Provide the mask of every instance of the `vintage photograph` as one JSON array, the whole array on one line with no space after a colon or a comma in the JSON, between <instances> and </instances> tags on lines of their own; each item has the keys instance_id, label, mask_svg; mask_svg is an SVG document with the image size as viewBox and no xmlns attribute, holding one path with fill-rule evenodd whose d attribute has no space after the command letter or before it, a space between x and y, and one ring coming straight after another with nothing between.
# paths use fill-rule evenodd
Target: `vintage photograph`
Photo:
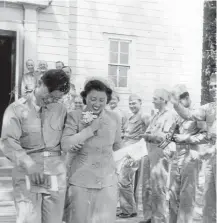
<instances>
[{"instance_id":1,"label":"vintage photograph","mask_svg":"<svg viewBox=\"0 0 217 223\"><path fill-rule=\"evenodd\" d=\"M0 65L1 69L0 106L0 223L216 223L216 65L216 0L0 0Z\"/></svg>"}]
</instances>

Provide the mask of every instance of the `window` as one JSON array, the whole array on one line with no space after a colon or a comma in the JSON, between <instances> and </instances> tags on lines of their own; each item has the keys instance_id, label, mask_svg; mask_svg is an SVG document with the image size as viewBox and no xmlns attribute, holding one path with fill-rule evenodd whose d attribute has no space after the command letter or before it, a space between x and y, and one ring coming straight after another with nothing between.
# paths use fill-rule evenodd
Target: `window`
<instances>
[{"instance_id":1,"label":"window","mask_svg":"<svg viewBox=\"0 0 217 223\"><path fill-rule=\"evenodd\" d=\"M115 39L110 39L109 42L109 55L108 74L109 78L112 80L116 88L117 87L124 88L128 87L128 74L130 67L129 63L130 41Z\"/></svg>"}]
</instances>

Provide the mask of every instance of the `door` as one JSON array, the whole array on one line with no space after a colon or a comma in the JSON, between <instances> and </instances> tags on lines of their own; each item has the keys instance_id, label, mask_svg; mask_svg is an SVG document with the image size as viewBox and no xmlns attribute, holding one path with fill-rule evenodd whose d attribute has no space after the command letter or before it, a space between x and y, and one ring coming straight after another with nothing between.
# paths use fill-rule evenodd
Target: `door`
<instances>
[{"instance_id":1,"label":"door","mask_svg":"<svg viewBox=\"0 0 217 223\"><path fill-rule=\"evenodd\" d=\"M16 42L15 37L11 36L4 35L0 35L0 77L1 79L0 84L1 82L0 91L0 126L2 126L2 120L4 112L6 108L14 99L13 100L13 95L10 94L14 86L14 78L12 74L14 74L15 76L14 69L14 53L15 55L14 45Z\"/></svg>"}]
</instances>

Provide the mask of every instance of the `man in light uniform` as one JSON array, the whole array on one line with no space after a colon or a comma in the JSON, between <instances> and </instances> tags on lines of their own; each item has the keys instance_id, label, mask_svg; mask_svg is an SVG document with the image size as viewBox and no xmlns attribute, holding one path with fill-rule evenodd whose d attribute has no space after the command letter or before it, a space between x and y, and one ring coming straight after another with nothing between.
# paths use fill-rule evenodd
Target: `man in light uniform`
<instances>
[{"instance_id":1,"label":"man in light uniform","mask_svg":"<svg viewBox=\"0 0 217 223\"><path fill-rule=\"evenodd\" d=\"M119 184L120 206L120 214L117 215L122 218L126 218L133 217L137 215L137 209L134 190L135 192L134 184L135 178L135 174L141 164L138 162L134 162L131 166L131 162L125 161L122 165L119 176L119 181L118 186ZM129 98L129 108L133 114L128 120L127 126L124 135L123 143L122 147L128 146L132 144L136 143L142 139L141 135L143 135L149 123L149 116L143 113L141 108L142 102L141 98L137 95L133 94Z\"/></svg>"},{"instance_id":2,"label":"man in light uniform","mask_svg":"<svg viewBox=\"0 0 217 223\"><path fill-rule=\"evenodd\" d=\"M61 70L64 66L64 63L61 61L57 61L56 64L56 69L57 69Z\"/></svg>"},{"instance_id":3,"label":"man in light uniform","mask_svg":"<svg viewBox=\"0 0 217 223\"><path fill-rule=\"evenodd\" d=\"M34 61L30 59L26 61L26 67L28 71L27 73L23 74L22 78L21 87L21 95L24 96L28 95L28 93L31 93L35 88L36 87L39 76L39 74L34 68Z\"/></svg>"},{"instance_id":4,"label":"man in light uniform","mask_svg":"<svg viewBox=\"0 0 217 223\"><path fill-rule=\"evenodd\" d=\"M41 78L44 73L45 75L45 73L48 69L48 65L46 61L42 60L41 60L38 65L38 70L37 70L39 73Z\"/></svg>"},{"instance_id":5,"label":"man in light uniform","mask_svg":"<svg viewBox=\"0 0 217 223\"><path fill-rule=\"evenodd\" d=\"M168 189L167 187L169 174L169 166L170 158L172 155L172 150L176 151L175 148L171 146L167 146L164 150L159 147L160 143L165 140L170 129L175 122L175 114L168 110L167 105L169 98L169 93L164 89L157 89L154 93L153 99L153 103L155 107L158 111L153 117L144 135L147 145L148 155L150 166L146 165L146 169L144 177L143 186L143 203L144 221L141 222L162 223L168 223L169 218ZM147 170L150 168L150 171Z\"/></svg>"},{"instance_id":6,"label":"man in light uniform","mask_svg":"<svg viewBox=\"0 0 217 223\"><path fill-rule=\"evenodd\" d=\"M66 110L63 105L56 103L69 89L69 79L63 71L59 70L49 70L43 75L36 88L27 98L22 98L12 104L6 109L3 120L2 137L0 147L4 154L15 166L12 172L15 205L17 213L17 223L60 223L62 219L65 195L66 187L66 169L61 154L60 142L66 116ZM57 191L51 191L50 185L52 176L56 177L57 181ZM25 177L29 176L31 187L29 191Z\"/></svg>"},{"instance_id":7,"label":"man in light uniform","mask_svg":"<svg viewBox=\"0 0 217 223\"><path fill-rule=\"evenodd\" d=\"M74 84L73 83L71 69L69 66L64 66L60 69L62 69L70 79L70 91L65 95L64 95L60 101L60 102L64 104L67 109L67 112L69 112L75 109L75 103L76 89Z\"/></svg>"},{"instance_id":8,"label":"man in light uniform","mask_svg":"<svg viewBox=\"0 0 217 223\"><path fill-rule=\"evenodd\" d=\"M216 222L216 73L213 73L210 78L209 90L212 101L211 103L206 104L202 106L198 109L192 110L186 108L179 102L178 97L174 91L172 94L172 103L174 104L174 108L181 117L187 120L200 121L206 121L207 129L207 136L206 138L207 142L207 146L206 148L207 152L207 156L209 156L208 163L206 166L205 175L204 203L203 210L203 223L212 223Z\"/></svg>"},{"instance_id":9,"label":"man in light uniform","mask_svg":"<svg viewBox=\"0 0 217 223\"><path fill-rule=\"evenodd\" d=\"M170 198L170 223L190 223L193 221L195 214L195 204L198 175L199 163L198 144L205 143L206 131L199 128L200 123L197 123L197 121L186 120L177 115L177 122L179 134L175 133L174 135L174 139L176 143L176 152L172 164L170 176L170 186L169 190ZM191 108L191 102L189 94L185 85L176 85L173 91L179 98L179 103L186 108Z\"/></svg>"},{"instance_id":10,"label":"man in light uniform","mask_svg":"<svg viewBox=\"0 0 217 223\"><path fill-rule=\"evenodd\" d=\"M83 102L83 98L79 95L75 95L75 101L74 99L75 106L75 110L83 110L85 106Z\"/></svg>"},{"instance_id":11,"label":"man in light uniform","mask_svg":"<svg viewBox=\"0 0 217 223\"><path fill-rule=\"evenodd\" d=\"M72 71L70 67L68 66L63 66L62 69L71 79L72 73Z\"/></svg>"},{"instance_id":12,"label":"man in light uniform","mask_svg":"<svg viewBox=\"0 0 217 223\"><path fill-rule=\"evenodd\" d=\"M114 92L112 94L112 98L109 104L110 109L116 112L120 117L122 121L122 127L121 125L122 134L122 138L124 135L125 130L126 126L127 120L128 119L126 114L120 109L119 110L118 104L120 100L120 98L118 94Z\"/></svg>"}]
</instances>

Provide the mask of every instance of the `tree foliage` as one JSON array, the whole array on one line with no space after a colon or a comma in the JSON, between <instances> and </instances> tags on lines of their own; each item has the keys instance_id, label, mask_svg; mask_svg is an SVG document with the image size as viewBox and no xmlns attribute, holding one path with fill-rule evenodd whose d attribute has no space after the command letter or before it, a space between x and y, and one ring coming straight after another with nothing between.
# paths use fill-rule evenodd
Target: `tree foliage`
<instances>
[{"instance_id":1,"label":"tree foliage","mask_svg":"<svg viewBox=\"0 0 217 223\"><path fill-rule=\"evenodd\" d=\"M202 79L201 100L201 104L205 104L209 102L210 102L209 90L209 83L210 77L213 72L216 72L216 1L210 1L206 0L204 3L204 13L203 34L203 48L202 69Z\"/></svg>"}]
</instances>

